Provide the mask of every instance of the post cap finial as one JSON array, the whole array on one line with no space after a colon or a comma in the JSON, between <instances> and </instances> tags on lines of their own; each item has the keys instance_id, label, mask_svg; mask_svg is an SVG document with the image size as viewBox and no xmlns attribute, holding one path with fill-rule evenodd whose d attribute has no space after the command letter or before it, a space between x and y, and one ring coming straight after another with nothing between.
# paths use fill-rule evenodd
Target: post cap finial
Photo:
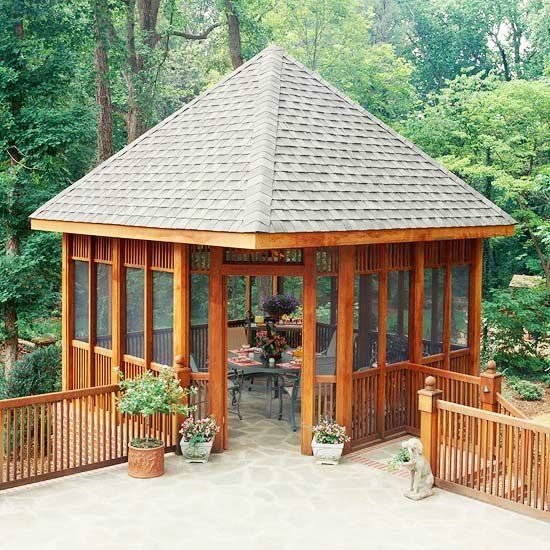
<instances>
[{"instance_id":1,"label":"post cap finial","mask_svg":"<svg viewBox=\"0 0 550 550\"><path fill-rule=\"evenodd\" d=\"M490 360L487 364L487 372L490 374L495 374L496 372L496 363L494 360Z\"/></svg>"},{"instance_id":2,"label":"post cap finial","mask_svg":"<svg viewBox=\"0 0 550 550\"><path fill-rule=\"evenodd\" d=\"M425 380L425 389L430 391L434 391L435 389L436 381L435 377L431 376L427 376Z\"/></svg>"},{"instance_id":3,"label":"post cap finial","mask_svg":"<svg viewBox=\"0 0 550 550\"><path fill-rule=\"evenodd\" d=\"M174 360L177 365L181 365L185 364L185 357L182 355L176 355L174 358Z\"/></svg>"}]
</instances>

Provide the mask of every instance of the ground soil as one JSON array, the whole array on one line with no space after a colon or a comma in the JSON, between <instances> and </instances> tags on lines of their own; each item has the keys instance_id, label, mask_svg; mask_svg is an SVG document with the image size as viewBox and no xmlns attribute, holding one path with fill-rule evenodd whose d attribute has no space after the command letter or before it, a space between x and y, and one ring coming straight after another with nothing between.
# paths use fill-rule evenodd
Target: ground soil
<instances>
[{"instance_id":1,"label":"ground soil","mask_svg":"<svg viewBox=\"0 0 550 550\"><path fill-rule=\"evenodd\" d=\"M545 389L545 393L541 401L525 401L518 398L516 393L509 387L505 378L503 386L503 393L505 397L530 418L539 422L550 425L550 388L546 387Z\"/></svg>"}]
</instances>

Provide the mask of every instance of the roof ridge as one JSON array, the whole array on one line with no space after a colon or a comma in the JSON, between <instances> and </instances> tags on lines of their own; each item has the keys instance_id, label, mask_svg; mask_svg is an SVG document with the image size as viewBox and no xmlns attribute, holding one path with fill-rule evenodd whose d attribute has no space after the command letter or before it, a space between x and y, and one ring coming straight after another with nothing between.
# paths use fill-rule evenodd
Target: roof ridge
<instances>
[{"instance_id":1,"label":"roof ridge","mask_svg":"<svg viewBox=\"0 0 550 550\"><path fill-rule=\"evenodd\" d=\"M318 73L312 70L286 52L284 52L284 57L298 66L310 76L329 89L339 97L352 108L358 110L362 115L367 117L379 126L390 133L394 137L409 147L416 153L420 155L425 160L441 171L443 174L452 179L464 189L493 209L497 210L500 214L504 216L512 223L517 223L511 216L470 185L465 182L455 174L446 168L409 140L367 110L358 103L347 96L326 80Z\"/></svg>"},{"instance_id":2,"label":"roof ridge","mask_svg":"<svg viewBox=\"0 0 550 550\"><path fill-rule=\"evenodd\" d=\"M247 178L247 194L244 201L242 212L241 231L268 232L271 224L271 207L275 166L275 158L278 124L278 118L283 50L274 45L264 50L258 68L259 91L257 95L254 128L250 139L251 147Z\"/></svg>"}]
</instances>

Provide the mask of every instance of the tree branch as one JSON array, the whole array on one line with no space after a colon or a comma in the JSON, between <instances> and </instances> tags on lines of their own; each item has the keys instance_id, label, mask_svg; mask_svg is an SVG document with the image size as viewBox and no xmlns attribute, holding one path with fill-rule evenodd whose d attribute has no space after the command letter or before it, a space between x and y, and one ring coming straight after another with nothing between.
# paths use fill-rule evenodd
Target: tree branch
<instances>
[{"instance_id":1,"label":"tree branch","mask_svg":"<svg viewBox=\"0 0 550 550\"><path fill-rule=\"evenodd\" d=\"M204 32L200 34L196 34L185 31L170 30L166 33L169 35L178 36L190 40L205 40L213 30L221 26L221 23L216 23L207 28Z\"/></svg>"}]
</instances>

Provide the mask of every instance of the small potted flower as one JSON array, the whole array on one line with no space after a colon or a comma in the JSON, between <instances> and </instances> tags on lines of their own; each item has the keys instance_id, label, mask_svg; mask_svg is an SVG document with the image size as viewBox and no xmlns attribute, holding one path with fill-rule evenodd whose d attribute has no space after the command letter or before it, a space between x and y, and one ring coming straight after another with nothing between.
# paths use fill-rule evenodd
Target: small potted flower
<instances>
[{"instance_id":1,"label":"small potted flower","mask_svg":"<svg viewBox=\"0 0 550 550\"><path fill-rule=\"evenodd\" d=\"M313 437L312 446L313 454L317 459L317 464L327 464L334 465L338 464L344 448L344 444L350 441L350 437L346 435L346 428L329 419L324 419L317 425L313 427Z\"/></svg>"},{"instance_id":2,"label":"small potted flower","mask_svg":"<svg viewBox=\"0 0 550 550\"><path fill-rule=\"evenodd\" d=\"M410 451L406 448L401 448L397 454L388 462L388 470L393 473L397 471L401 468L408 469L408 465L410 464L411 460Z\"/></svg>"},{"instance_id":3,"label":"small potted flower","mask_svg":"<svg viewBox=\"0 0 550 550\"><path fill-rule=\"evenodd\" d=\"M183 436L180 443L183 456L187 463L204 463L208 461L211 451L215 435L219 432L220 428L215 421L214 416L199 419L195 419L193 416L189 416L183 423L179 433Z\"/></svg>"},{"instance_id":4,"label":"small potted flower","mask_svg":"<svg viewBox=\"0 0 550 550\"><path fill-rule=\"evenodd\" d=\"M134 379L125 379L120 375L121 396L117 403L119 412L143 419L144 429L144 437L137 437L129 442L128 455L128 473L131 477L140 478L149 478L161 476L164 472L164 442L160 439L153 437L150 420L152 415L159 414L169 415L174 414L189 415L195 408L182 404L183 400L196 391L195 388L183 389L176 378L174 369L165 366L157 376L152 371L148 370Z\"/></svg>"},{"instance_id":5,"label":"small potted flower","mask_svg":"<svg viewBox=\"0 0 550 550\"><path fill-rule=\"evenodd\" d=\"M274 295L266 298L263 303L263 309L272 319L277 320L283 315L291 315L298 308L299 304L298 300L293 295Z\"/></svg>"}]
</instances>

